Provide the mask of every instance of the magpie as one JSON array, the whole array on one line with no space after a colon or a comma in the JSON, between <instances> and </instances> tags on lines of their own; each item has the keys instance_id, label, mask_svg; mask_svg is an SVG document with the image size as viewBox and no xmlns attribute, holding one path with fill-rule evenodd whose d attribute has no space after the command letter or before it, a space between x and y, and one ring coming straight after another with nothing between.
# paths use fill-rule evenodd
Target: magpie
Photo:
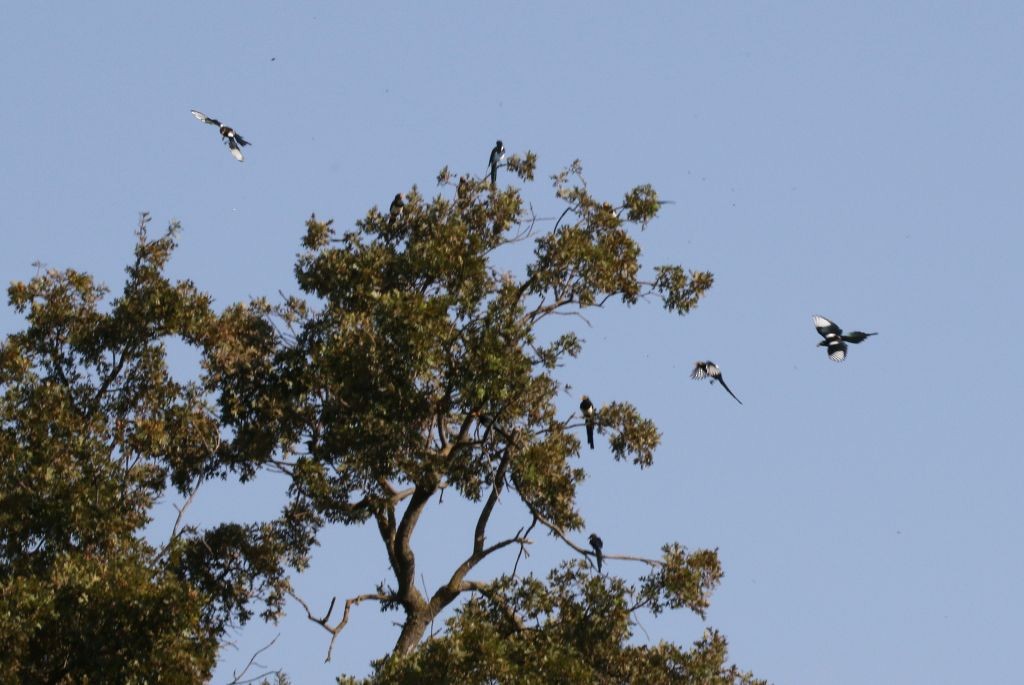
<instances>
[{"instance_id":1,"label":"magpie","mask_svg":"<svg viewBox=\"0 0 1024 685\"><path fill-rule=\"evenodd\" d=\"M603 542L599 536L593 533L589 537L589 542L594 551L596 558L598 573L602 573L603 555Z\"/></svg>"},{"instance_id":2,"label":"magpie","mask_svg":"<svg viewBox=\"0 0 1024 685\"><path fill-rule=\"evenodd\" d=\"M501 140L497 140L495 146L490 153L489 164L491 183L492 187L496 187L497 170L500 163L505 157L505 148Z\"/></svg>"},{"instance_id":3,"label":"magpie","mask_svg":"<svg viewBox=\"0 0 1024 685\"><path fill-rule=\"evenodd\" d=\"M859 331L854 331L844 334L841 328L831 321L820 315L813 315L812 320L818 332L824 339L816 345L827 348L828 357L835 362L841 362L846 358L847 350L846 342L857 344L878 333L867 333Z\"/></svg>"},{"instance_id":4,"label":"magpie","mask_svg":"<svg viewBox=\"0 0 1024 685\"><path fill-rule=\"evenodd\" d=\"M736 401L742 405L742 403L729 388L722 377L719 367L712 361L697 361L691 374L691 378L695 380L700 380L706 377L710 378L712 385L717 380L721 385Z\"/></svg>"},{"instance_id":5,"label":"magpie","mask_svg":"<svg viewBox=\"0 0 1024 685\"><path fill-rule=\"evenodd\" d=\"M585 420L588 444L591 449L594 449L595 407L587 395L583 395L582 400L579 406Z\"/></svg>"},{"instance_id":6,"label":"magpie","mask_svg":"<svg viewBox=\"0 0 1024 685\"><path fill-rule=\"evenodd\" d=\"M207 124L218 126L220 134L228 146L233 157L241 162L244 158L240 148L251 144L245 140L230 127L221 123L219 120L209 117L195 109L190 112L200 121Z\"/></svg>"},{"instance_id":7,"label":"magpie","mask_svg":"<svg viewBox=\"0 0 1024 685\"><path fill-rule=\"evenodd\" d=\"M402 193L397 193L390 205L389 212L388 226L392 225L396 219L400 216L405 206L404 197Z\"/></svg>"}]
</instances>

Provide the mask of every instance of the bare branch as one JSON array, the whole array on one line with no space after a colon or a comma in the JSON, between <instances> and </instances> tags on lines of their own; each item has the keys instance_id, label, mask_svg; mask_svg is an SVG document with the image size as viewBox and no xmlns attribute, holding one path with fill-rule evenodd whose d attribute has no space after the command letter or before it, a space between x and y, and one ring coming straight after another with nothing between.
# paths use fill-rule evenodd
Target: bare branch
<instances>
[{"instance_id":1,"label":"bare branch","mask_svg":"<svg viewBox=\"0 0 1024 685\"><path fill-rule=\"evenodd\" d=\"M587 558L595 555L593 551L575 543L563 530L560 526L550 521L539 512L536 506L520 493L522 500L535 518L570 547L577 552ZM604 560L612 559L642 562L652 567L665 567L664 562L660 560L630 555L619 555L605 553L601 554Z\"/></svg>"},{"instance_id":2,"label":"bare branch","mask_svg":"<svg viewBox=\"0 0 1024 685\"><path fill-rule=\"evenodd\" d=\"M255 661L258 656L270 648L280 636L279 634L269 642L254 653L245 667L241 672L232 672L233 678L227 685L246 685L262 679L269 675L281 673L280 669L267 671L257 676L249 678L243 680L251 667L256 666L259 668L266 668Z\"/></svg>"},{"instance_id":3,"label":"bare branch","mask_svg":"<svg viewBox=\"0 0 1024 685\"><path fill-rule=\"evenodd\" d=\"M512 577L516 576L518 565L522 557L526 555L527 559L529 555L524 543L520 543L520 550L513 568ZM535 516L533 516L532 522L525 532L524 538L528 538L530 533L537 524L539 519Z\"/></svg>"},{"instance_id":4,"label":"bare branch","mask_svg":"<svg viewBox=\"0 0 1024 685\"><path fill-rule=\"evenodd\" d=\"M177 515L170 534L166 543L162 546L157 555L157 558L161 558L169 551L171 546L177 538L181 535L183 528L183 523L186 512L193 502L198 491L203 482L200 478L190 490L187 497L180 507L172 502L172 506L177 510Z\"/></svg>"},{"instance_id":5,"label":"bare branch","mask_svg":"<svg viewBox=\"0 0 1024 685\"><path fill-rule=\"evenodd\" d=\"M300 604L306 612L309 620L319 625L332 635L324 663L330 662L335 641L338 635L348 623L351 607L368 600L385 601L392 599L389 595L378 593L366 593L346 600L342 617L338 623L332 626L328 623L336 602L336 597L333 597L326 613L321 617L314 616L308 604L290 589L287 593Z\"/></svg>"}]
</instances>

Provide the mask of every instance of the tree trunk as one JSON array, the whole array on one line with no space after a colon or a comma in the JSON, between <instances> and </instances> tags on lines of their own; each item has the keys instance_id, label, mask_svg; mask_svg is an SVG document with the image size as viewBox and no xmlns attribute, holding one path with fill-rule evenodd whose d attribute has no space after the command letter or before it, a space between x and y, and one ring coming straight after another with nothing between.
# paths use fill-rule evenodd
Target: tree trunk
<instances>
[{"instance_id":1,"label":"tree trunk","mask_svg":"<svg viewBox=\"0 0 1024 685\"><path fill-rule=\"evenodd\" d=\"M422 639L428 625L432 619L429 608L425 606L420 609L411 611L407 615L407 619L404 624L400 635L394 649L394 655L405 655L414 650Z\"/></svg>"}]
</instances>

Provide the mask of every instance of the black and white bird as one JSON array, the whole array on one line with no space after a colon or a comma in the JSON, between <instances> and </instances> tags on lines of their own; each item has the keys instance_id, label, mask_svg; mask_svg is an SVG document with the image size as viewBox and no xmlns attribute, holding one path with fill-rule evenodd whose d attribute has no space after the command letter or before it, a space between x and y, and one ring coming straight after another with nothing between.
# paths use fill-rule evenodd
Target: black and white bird
<instances>
[{"instance_id":1,"label":"black and white bird","mask_svg":"<svg viewBox=\"0 0 1024 685\"><path fill-rule=\"evenodd\" d=\"M582 400L579 406L585 420L587 437L589 448L594 449L595 409L593 404L587 395L583 395Z\"/></svg>"},{"instance_id":2,"label":"black and white bird","mask_svg":"<svg viewBox=\"0 0 1024 685\"><path fill-rule=\"evenodd\" d=\"M219 127L219 132L234 158L241 162L245 159L240 148L244 146L251 144L244 139L230 127L221 123L219 120L209 117L195 109L190 112L201 122Z\"/></svg>"},{"instance_id":3,"label":"black and white bird","mask_svg":"<svg viewBox=\"0 0 1024 685\"><path fill-rule=\"evenodd\" d=\"M501 140L497 140L495 145L490 154L489 161L489 168L492 188L496 186L497 172L498 167L505 157L505 148Z\"/></svg>"},{"instance_id":4,"label":"black and white bird","mask_svg":"<svg viewBox=\"0 0 1024 685\"><path fill-rule=\"evenodd\" d=\"M589 542L594 551L596 558L598 573L602 573L603 557L603 542L600 537L593 533L589 537Z\"/></svg>"},{"instance_id":5,"label":"black and white bird","mask_svg":"<svg viewBox=\"0 0 1024 685\"><path fill-rule=\"evenodd\" d=\"M691 373L691 378L695 380L701 380L708 377L713 385L716 380L738 403L743 404L725 383L719 368L713 361L699 361L695 363L693 371Z\"/></svg>"},{"instance_id":6,"label":"black and white bird","mask_svg":"<svg viewBox=\"0 0 1024 685\"><path fill-rule=\"evenodd\" d=\"M396 219L401 215L405 205L403 193L397 193L390 205L389 212L389 218L388 222L389 226L393 224Z\"/></svg>"},{"instance_id":7,"label":"black and white bird","mask_svg":"<svg viewBox=\"0 0 1024 685\"><path fill-rule=\"evenodd\" d=\"M826 347L829 358L836 362L841 362L846 358L847 350L846 342L857 344L869 337L878 334L855 331L844 334L841 328L831 321L820 315L814 315L812 319L815 327L824 340L820 341L816 346Z\"/></svg>"}]
</instances>

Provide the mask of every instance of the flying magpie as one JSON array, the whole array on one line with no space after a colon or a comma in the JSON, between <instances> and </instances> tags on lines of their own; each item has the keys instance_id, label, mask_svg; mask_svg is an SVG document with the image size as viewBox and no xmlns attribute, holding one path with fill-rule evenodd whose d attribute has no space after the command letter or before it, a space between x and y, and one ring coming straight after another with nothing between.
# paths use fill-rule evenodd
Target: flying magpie
<instances>
[{"instance_id":1,"label":"flying magpie","mask_svg":"<svg viewBox=\"0 0 1024 685\"><path fill-rule=\"evenodd\" d=\"M841 362L846 358L847 350L847 342L856 344L877 333L867 333L859 331L853 331L844 335L842 329L828 319L819 315L814 315L812 319L817 331L824 339L817 344L817 346L826 347L829 358L836 362Z\"/></svg>"},{"instance_id":2,"label":"flying magpie","mask_svg":"<svg viewBox=\"0 0 1024 685\"><path fill-rule=\"evenodd\" d=\"M251 144L245 140L230 127L221 123L219 120L209 117L195 109L190 112L200 121L207 124L218 126L220 134L228 146L232 156L240 162L244 160L242 152L240 148Z\"/></svg>"},{"instance_id":3,"label":"flying magpie","mask_svg":"<svg viewBox=\"0 0 1024 685\"><path fill-rule=\"evenodd\" d=\"M706 377L710 378L712 385L717 380L721 385L736 401L742 405L742 403L729 388L722 377L719 367L712 361L697 361L691 374L691 378L695 380L700 380Z\"/></svg>"}]
</instances>

